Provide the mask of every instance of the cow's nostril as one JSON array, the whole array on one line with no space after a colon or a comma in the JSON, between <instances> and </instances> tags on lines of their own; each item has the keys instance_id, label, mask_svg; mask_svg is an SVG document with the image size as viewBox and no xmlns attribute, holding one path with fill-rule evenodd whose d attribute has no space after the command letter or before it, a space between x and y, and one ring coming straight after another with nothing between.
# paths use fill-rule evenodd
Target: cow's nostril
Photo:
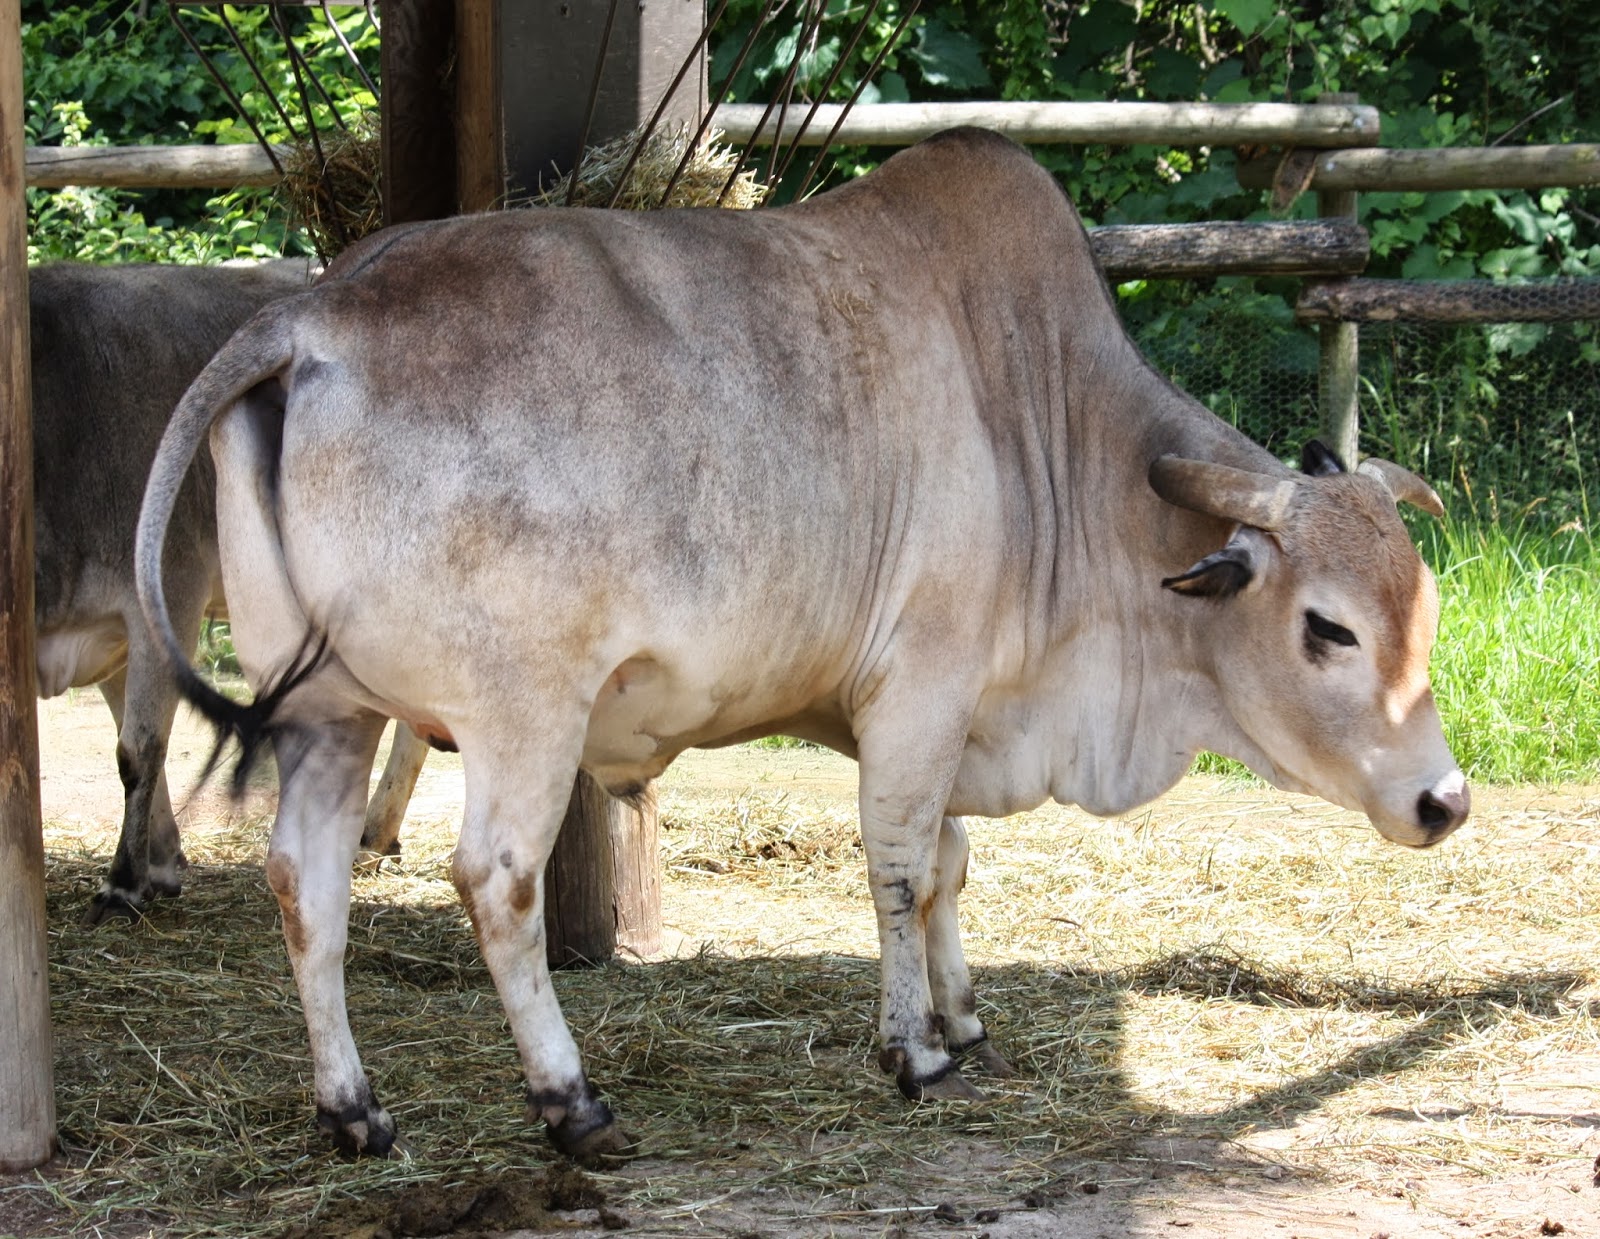
<instances>
[{"instance_id":1,"label":"cow's nostril","mask_svg":"<svg viewBox=\"0 0 1600 1239\"><path fill-rule=\"evenodd\" d=\"M1425 829L1432 831L1440 829L1447 825L1450 819L1449 811L1429 792L1423 792L1418 799L1418 823Z\"/></svg>"},{"instance_id":2,"label":"cow's nostril","mask_svg":"<svg viewBox=\"0 0 1600 1239\"><path fill-rule=\"evenodd\" d=\"M1465 820L1470 810L1469 794L1464 786L1458 791L1450 791L1437 794L1433 791L1425 791L1419 797L1417 803L1417 814L1419 825L1431 834L1453 829Z\"/></svg>"}]
</instances>

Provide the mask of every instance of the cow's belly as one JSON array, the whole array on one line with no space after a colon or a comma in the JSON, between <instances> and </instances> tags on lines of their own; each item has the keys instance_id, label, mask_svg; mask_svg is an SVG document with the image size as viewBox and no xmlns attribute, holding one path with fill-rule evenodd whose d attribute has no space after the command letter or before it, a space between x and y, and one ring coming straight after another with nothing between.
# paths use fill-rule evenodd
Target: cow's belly
<instances>
[{"instance_id":1,"label":"cow's belly","mask_svg":"<svg viewBox=\"0 0 1600 1239\"><path fill-rule=\"evenodd\" d=\"M660 775L677 755L691 747L715 743L728 737L767 733L776 722L795 712L794 681L783 676L710 676L691 663L663 662L648 658L631 658L619 666L607 679L592 708L581 763L603 786L624 792Z\"/></svg>"},{"instance_id":2,"label":"cow's belly","mask_svg":"<svg viewBox=\"0 0 1600 1239\"><path fill-rule=\"evenodd\" d=\"M60 628L37 634L36 645L37 692L41 698L55 697L70 688L89 686L108 678L125 664L127 656L127 634L121 619L106 619L97 622Z\"/></svg>"}]
</instances>

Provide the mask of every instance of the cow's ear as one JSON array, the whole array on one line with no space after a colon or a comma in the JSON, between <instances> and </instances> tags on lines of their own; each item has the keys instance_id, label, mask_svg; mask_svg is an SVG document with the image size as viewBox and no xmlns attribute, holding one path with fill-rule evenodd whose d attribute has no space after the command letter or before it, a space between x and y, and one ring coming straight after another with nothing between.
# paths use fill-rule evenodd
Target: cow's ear
<instances>
[{"instance_id":1,"label":"cow's ear","mask_svg":"<svg viewBox=\"0 0 1600 1239\"><path fill-rule=\"evenodd\" d=\"M1181 575L1163 579L1162 585L1166 589L1189 596L1222 599L1233 597L1247 587L1256 575L1255 557L1249 544L1241 538L1235 538L1222 549L1202 559Z\"/></svg>"},{"instance_id":2,"label":"cow's ear","mask_svg":"<svg viewBox=\"0 0 1600 1239\"><path fill-rule=\"evenodd\" d=\"M1302 448L1300 463L1301 472L1313 476L1326 476L1346 472L1346 468L1342 459L1319 440L1311 439Z\"/></svg>"}]
</instances>

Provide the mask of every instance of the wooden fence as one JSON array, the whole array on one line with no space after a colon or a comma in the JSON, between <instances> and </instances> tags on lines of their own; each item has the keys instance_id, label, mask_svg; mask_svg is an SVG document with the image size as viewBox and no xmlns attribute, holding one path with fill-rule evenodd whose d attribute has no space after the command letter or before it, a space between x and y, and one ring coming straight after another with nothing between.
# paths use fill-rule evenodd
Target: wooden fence
<instances>
[{"instance_id":1,"label":"wooden fence","mask_svg":"<svg viewBox=\"0 0 1600 1239\"><path fill-rule=\"evenodd\" d=\"M1111 280L1289 275L1309 281L1296 307L1300 320L1318 325L1322 354L1319 384L1324 433L1347 460L1356 456L1359 323L1408 318L1429 321L1549 321L1594 316L1600 282L1509 290L1486 281L1439 283L1357 280L1369 257L1366 233L1356 221L1357 192L1529 189L1600 184L1600 144L1403 150L1380 148L1380 115L1350 95L1328 95L1316 104L977 102L800 107L772 110L753 104L723 104L712 120L730 142L904 146L960 124L996 129L1025 144L1084 143L1238 147L1238 180L1244 188L1272 190L1275 204L1284 209L1302 192L1317 193L1320 219L1315 221L1119 226L1089 230L1096 253ZM27 148L26 183L39 187L82 185L139 188L225 188L276 183L274 159L257 145L209 146Z\"/></svg>"}]
</instances>

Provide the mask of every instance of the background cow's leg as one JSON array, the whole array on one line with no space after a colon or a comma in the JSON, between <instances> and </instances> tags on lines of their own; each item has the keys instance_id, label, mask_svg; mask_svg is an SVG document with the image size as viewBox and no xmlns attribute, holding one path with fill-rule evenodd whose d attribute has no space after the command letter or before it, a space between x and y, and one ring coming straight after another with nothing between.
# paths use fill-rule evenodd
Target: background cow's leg
<instances>
[{"instance_id":1,"label":"background cow's leg","mask_svg":"<svg viewBox=\"0 0 1600 1239\"><path fill-rule=\"evenodd\" d=\"M343 1155L388 1155L395 1140L395 1123L377 1101L364 1072L350 1030L345 1002L343 961L347 938L352 861L357 847L372 764L385 720L373 713L347 719L292 725L273 739L280 777L280 802L266 861L266 875L282 911L285 938L309 1032L318 1123Z\"/></svg>"},{"instance_id":2,"label":"background cow's leg","mask_svg":"<svg viewBox=\"0 0 1600 1239\"><path fill-rule=\"evenodd\" d=\"M901 1092L911 1100L979 1098L983 1095L961 1076L945 1044L930 985L927 929L937 901L935 866L945 803L960 755L959 739L942 744L925 726L944 712L936 708L909 708L903 700L890 716L917 720L920 735L905 726L866 728L860 736L860 797L862 834L878 927L881 953L880 1066L894 1073Z\"/></svg>"},{"instance_id":3,"label":"background cow's leg","mask_svg":"<svg viewBox=\"0 0 1600 1239\"><path fill-rule=\"evenodd\" d=\"M559 749L530 735L523 746L487 754L458 733L466 768L466 809L452 868L453 879L472 922L516 1039L527 1080L530 1116L545 1120L551 1141L561 1152L589 1165L627 1149L627 1141L584 1074L579 1052L561 1012L547 967L544 922L544 873L569 800L577 766L575 752L566 760L548 760ZM581 734L581 716L567 734Z\"/></svg>"},{"instance_id":4,"label":"background cow's leg","mask_svg":"<svg viewBox=\"0 0 1600 1239\"><path fill-rule=\"evenodd\" d=\"M428 745L407 725L397 719L388 758L377 788L367 805L360 847L361 851L383 856L395 856L400 854L399 833L417 781L426 758Z\"/></svg>"},{"instance_id":5,"label":"background cow's leg","mask_svg":"<svg viewBox=\"0 0 1600 1239\"><path fill-rule=\"evenodd\" d=\"M942 1028L946 1047L967 1065L999 1077L1014 1074L1008 1063L988 1041L986 1029L976 1014L976 997L961 947L957 906L959 894L965 885L969 848L963 819L947 815L942 821L936 855L933 896L926 924L928 972L934 1013Z\"/></svg>"},{"instance_id":6,"label":"background cow's leg","mask_svg":"<svg viewBox=\"0 0 1600 1239\"><path fill-rule=\"evenodd\" d=\"M127 666L99 686L118 727L117 761L125 795L124 814L118 843L108 875L84 916L84 924L96 924L115 916L132 917L154 896L176 896L181 890L180 868L185 864L164 770L168 741L178 702L176 687L145 631L142 617L130 631ZM199 629L198 607L194 607L193 628Z\"/></svg>"}]
</instances>

